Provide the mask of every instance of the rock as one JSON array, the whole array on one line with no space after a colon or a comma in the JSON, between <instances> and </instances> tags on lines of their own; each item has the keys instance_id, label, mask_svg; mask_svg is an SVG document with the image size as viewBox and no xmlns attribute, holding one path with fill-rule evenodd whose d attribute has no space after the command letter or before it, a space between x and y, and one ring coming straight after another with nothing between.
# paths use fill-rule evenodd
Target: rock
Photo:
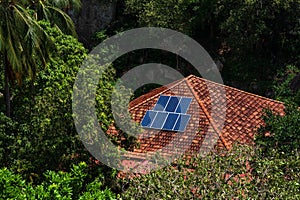
<instances>
[{"instance_id":1,"label":"rock","mask_svg":"<svg viewBox=\"0 0 300 200\"><path fill-rule=\"evenodd\" d=\"M87 48L91 48L97 44L93 44L93 37L95 33L102 30L110 24L114 18L116 11L116 0L84 0L80 2L82 2L81 9L77 12L72 11L71 9L68 13L74 22L79 41L83 43Z\"/></svg>"}]
</instances>

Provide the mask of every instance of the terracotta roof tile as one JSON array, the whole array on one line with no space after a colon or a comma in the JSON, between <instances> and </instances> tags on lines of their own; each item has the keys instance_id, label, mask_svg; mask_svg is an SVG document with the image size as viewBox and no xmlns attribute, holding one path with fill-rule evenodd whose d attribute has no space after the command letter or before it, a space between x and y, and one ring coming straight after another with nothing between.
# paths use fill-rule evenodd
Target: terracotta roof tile
<instances>
[{"instance_id":1,"label":"terracotta roof tile","mask_svg":"<svg viewBox=\"0 0 300 200\"><path fill-rule=\"evenodd\" d=\"M254 135L256 130L264 123L262 118L263 110L268 108L281 115L284 115L284 104L280 102L216 83L191 75L186 78L156 89L132 101L128 107L134 121L140 123L147 110L153 108L160 95L171 95L192 97L193 99L187 113L191 115L191 118L184 133L177 133L170 131L163 131L146 129L138 136L139 148L133 149L137 156L142 152L154 153L159 150L166 155L171 155L179 149L189 154L200 151L211 150L211 145L214 141L214 149L229 149L237 142L243 144L253 144ZM218 113L225 112L224 118L217 114L212 117L212 103L211 96L216 101L214 105L214 110ZM117 135L117 130L112 124L107 133ZM226 98L222 98L221 90L225 91ZM218 122L224 120L223 128ZM220 105L227 104L226 109ZM208 87L214 90L209 92Z\"/></svg>"}]
</instances>

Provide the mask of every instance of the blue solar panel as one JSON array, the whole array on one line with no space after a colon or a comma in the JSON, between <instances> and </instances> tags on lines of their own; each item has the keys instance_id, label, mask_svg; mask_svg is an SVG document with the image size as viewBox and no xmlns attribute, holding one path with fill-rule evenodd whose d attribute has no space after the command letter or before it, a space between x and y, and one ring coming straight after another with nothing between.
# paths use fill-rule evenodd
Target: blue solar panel
<instances>
[{"instance_id":1,"label":"blue solar panel","mask_svg":"<svg viewBox=\"0 0 300 200\"><path fill-rule=\"evenodd\" d=\"M145 115L141 123L142 126L145 127L150 127L156 115L156 112L148 110Z\"/></svg>"},{"instance_id":2,"label":"blue solar panel","mask_svg":"<svg viewBox=\"0 0 300 200\"><path fill-rule=\"evenodd\" d=\"M165 110L165 111L169 112L173 112L175 111L177 107L179 102L179 98L177 97L171 97L169 101Z\"/></svg>"},{"instance_id":3,"label":"blue solar panel","mask_svg":"<svg viewBox=\"0 0 300 200\"><path fill-rule=\"evenodd\" d=\"M151 128L160 129L161 129L164 123L166 118L167 118L168 114L169 113L162 112L158 112L156 116L152 125L151 124Z\"/></svg>"},{"instance_id":4,"label":"blue solar panel","mask_svg":"<svg viewBox=\"0 0 300 200\"><path fill-rule=\"evenodd\" d=\"M190 98L182 97L178 106L176 110L176 113L186 113L191 103L192 99L193 98Z\"/></svg>"},{"instance_id":5,"label":"blue solar panel","mask_svg":"<svg viewBox=\"0 0 300 200\"><path fill-rule=\"evenodd\" d=\"M170 98L170 96L160 96L153 110L160 111L164 111L165 107L167 104Z\"/></svg>"},{"instance_id":6,"label":"blue solar panel","mask_svg":"<svg viewBox=\"0 0 300 200\"><path fill-rule=\"evenodd\" d=\"M192 98L176 96L169 96L161 95L153 109L154 110L148 110L145 115L141 122L141 126L145 128L151 128L160 130L175 131L183 132L186 128L191 116L186 114L191 103Z\"/></svg>"},{"instance_id":7,"label":"blue solar panel","mask_svg":"<svg viewBox=\"0 0 300 200\"><path fill-rule=\"evenodd\" d=\"M180 114L176 114L170 113L169 114L165 123L163 127L163 130L173 130L173 128L176 122L179 115Z\"/></svg>"},{"instance_id":8,"label":"blue solar panel","mask_svg":"<svg viewBox=\"0 0 300 200\"><path fill-rule=\"evenodd\" d=\"M183 132L185 129L190 118L190 115L187 115L181 114L178 119L174 128L174 131L178 131Z\"/></svg>"}]
</instances>

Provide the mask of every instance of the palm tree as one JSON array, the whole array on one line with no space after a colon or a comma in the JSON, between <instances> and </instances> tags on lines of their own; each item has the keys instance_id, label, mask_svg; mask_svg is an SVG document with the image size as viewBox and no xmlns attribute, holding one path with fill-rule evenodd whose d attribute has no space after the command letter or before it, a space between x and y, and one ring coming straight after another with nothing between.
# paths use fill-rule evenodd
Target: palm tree
<instances>
[{"instance_id":1,"label":"palm tree","mask_svg":"<svg viewBox=\"0 0 300 200\"><path fill-rule=\"evenodd\" d=\"M45 65L46 61L50 56L49 49L51 46L51 41L49 37L39 25L36 20L32 18L27 9L25 9L21 3L25 1L1 0L0 3L0 50L3 59L4 85L4 92L6 108L6 114L9 118L11 115L9 84L16 80L20 86L25 77L33 78L35 74L38 64Z\"/></svg>"},{"instance_id":2,"label":"palm tree","mask_svg":"<svg viewBox=\"0 0 300 200\"><path fill-rule=\"evenodd\" d=\"M48 4L61 9L65 11L69 10L73 10L78 11L80 9L81 5L81 1L79 0L48 0Z\"/></svg>"},{"instance_id":3,"label":"palm tree","mask_svg":"<svg viewBox=\"0 0 300 200\"><path fill-rule=\"evenodd\" d=\"M44 19L48 21L57 26L61 30L66 33L69 33L76 36L75 29L72 19L65 13L69 10L75 10L75 11L79 10L79 9L81 5L81 1L79 0L40 0L38 1L31 1L31 3L30 8L34 9L36 13L35 14L37 20L42 20Z\"/></svg>"},{"instance_id":4,"label":"palm tree","mask_svg":"<svg viewBox=\"0 0 300 200\"><path fill-rule=\"evenodd\" d=\"M54 47L50 38L39 24L37 21L41 19L51 20L55 24L56 24L64 30L69 30L73 33L75 32L73 23L69 16L61 10L53 5L52 1L38 0L40 1L22 0L0 0L0 53L3 59L4 87L4 92L6 108L6 114L9 118L11 115L10 91L9 90L10 83L16 81L20 86L25 77L34 78L38 65L45 65L47 60L50 58L50 50Z\"/></svg>"}]
</instances>

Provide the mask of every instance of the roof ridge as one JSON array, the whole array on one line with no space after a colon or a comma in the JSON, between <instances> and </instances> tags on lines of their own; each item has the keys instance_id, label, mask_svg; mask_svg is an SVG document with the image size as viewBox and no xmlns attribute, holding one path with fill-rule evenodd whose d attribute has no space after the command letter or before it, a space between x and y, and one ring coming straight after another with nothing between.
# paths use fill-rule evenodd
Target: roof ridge
<instances>
[{"instance_id":1,"label":"roof ridge","mask_svg":"<svg viewBox=\"0 0 300 200\"><path fill-rule=\"evenodd\" d=\"M129 108L129 112L130 111L142 104L152 99L153 99L163 93L167 90L169 90L177 86L186 80L185 79L184 77L183 79L179 80L177 80L177 83L171 82L173 83L167 84L169 85L173 85L170 87L162 86L158 88L166 87L166 89L165 89L160 92L159 92L156 94L142 101L138 102L139 103ZM157 87L156 89L158 89Z\"/></svg>"},{"instance_id":2,"label":"roof ridge","mask_svg":"<svg viewBox=\"0 0 300 200\"><path fill-rule=\"evenodd\" d=\"M230 148L223 137L221 133L216 127L217 127L214 122L214 121L211 117L209 113L205 107L202 101L198 96L192 86L189 80L193 75L191 75L187 77L186 76L185 80L191 91L196 99L198 103L202 109L204 113L208 119L212 127L218 135L221 140L221 141L224 145L227 150L231 149Z\"/></svg>"},{"instance_id":3,"label":"roof ridge","mask_svg":"<svg viewBox=\"0 0 300 200\"><path fill-rule=\"evenodd\" d=\"M266 100L271 101L277 103L283 104L285 103L274 99L273 99L266 97L260 95L254 94L250 92L245 91L234 87L219 83L206 79L199 77L198 77L194 75L190 75L186 78L192 78L192 77L200 79L204 81L210 82L210 83L225 87L226 88L234 90L248 95L260 98Z\"/></svg>"}]
</instances>

